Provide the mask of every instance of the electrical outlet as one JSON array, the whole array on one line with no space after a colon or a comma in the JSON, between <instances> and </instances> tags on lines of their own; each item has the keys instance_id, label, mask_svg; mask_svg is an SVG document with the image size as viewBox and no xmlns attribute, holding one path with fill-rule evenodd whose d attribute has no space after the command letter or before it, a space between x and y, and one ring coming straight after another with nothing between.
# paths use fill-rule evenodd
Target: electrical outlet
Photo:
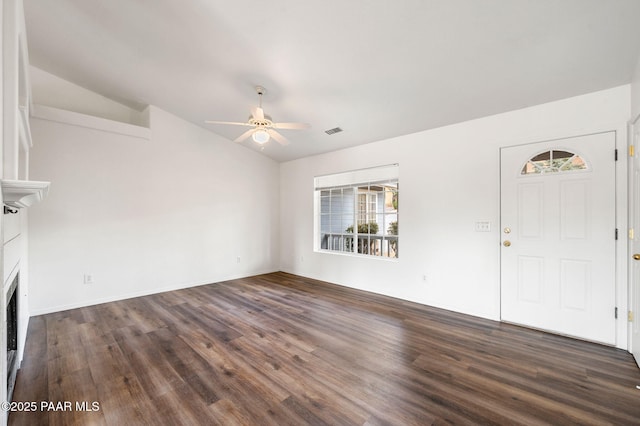
<instances>
[{"instance_id":1,"label":"electrical outlet","mask_svg":"<svg viewBox=\"0 0 640 426\"><path fill-rule=\"evenodd\" d=\"M241 259L240 256L237 256L237 262L238 264L241 263Z\"/></svg>"},{"instance_id":2,"label":"electrical outlet","mask_svg":"<svg viewBox=\"0 0 640 426\"><path fill-rule=\"evenodd\" d=\"M94 284L94 278L93 274L89 274L85 273L83 283L86 284Z\"/></svg>"},{"instance_id":3,"label":"electrical outlet","mask_svg":"<svg viewBox=\"0 0 640 426\"><path fill-rule=\"evenodd\" d=\"M427 280L427 276L425 273L422 277L422 279L425 283Z\"/></svg>"}]
</instances>

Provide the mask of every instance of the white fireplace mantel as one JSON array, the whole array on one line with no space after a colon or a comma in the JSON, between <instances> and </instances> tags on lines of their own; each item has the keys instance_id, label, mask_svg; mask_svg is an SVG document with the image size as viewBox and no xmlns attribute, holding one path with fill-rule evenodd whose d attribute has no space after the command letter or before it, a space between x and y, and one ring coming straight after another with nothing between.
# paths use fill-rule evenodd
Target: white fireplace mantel
<instances>
[{"instance_id":1,"label":"white fireplace mantel","mask_svg":"<svg viewBox=\"0 0 640 426\"><path fill-rule=\"evenodd\" d=\"M50 183L51 182L37 181L13 180L6 180L4 179L0 181L2 190L3 200L4 204L10 207L19 209L22 208L27 208L40 201L47 195Z\"/></svg>"}]
</instances>

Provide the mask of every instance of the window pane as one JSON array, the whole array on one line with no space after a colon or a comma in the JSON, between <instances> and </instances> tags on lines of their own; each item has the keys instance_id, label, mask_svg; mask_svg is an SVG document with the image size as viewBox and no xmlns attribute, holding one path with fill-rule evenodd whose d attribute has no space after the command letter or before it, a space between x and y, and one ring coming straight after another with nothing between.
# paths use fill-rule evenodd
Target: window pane
<instances>
[{"instance_id":1,"label":"window pane","mask_svg":"<svg viewBox=\"0 0 640 426\"><path fill-rule=\"evenodd\" d=\"M578 170L582 170L587 169L587 166L583 158L577 155L575 155L568 160L561 168L561 171Z\"/></svg>"},{"instance_id":2,"label":"window pane","mask_svg":"<svg viewBox=\"0 0 640 426\"><path fill-rule=\"evenodd\" d=\"M385 189L384 198L385 196L385 201L384 208L385 206L385 211L393 211L397 210L398 199L398 195L397 190L396 190L392 188L388 187Z\"/></svg>"},{"instance_id":3,"label":"window pane","mask_svg":"<svg viewBox=\"0 0 640 426\"><path fill-rule=\"evenodd\" d=\"M344 237L344 242L343 251L349 252L353 252L355 248L354 244L354 240L352 235L348 235Z\"/></svg>"},{"instance_id":4,"label":"window pane","mask_svg":"<svg viewBox=\"0 0 640 426\"><path fill-rule=\"evenodd\" d=\"M340 216L336 215L332 215L331 220L331 225L330 232L333 233L339 234L343 232L342 225L342 219Z\"/></svg>"},{"instance_id":5,"label":"window pane","mask_svg":"<svg viewBox=\"0 0 640 426\"><path fill-rule=\"evenodd\" d=\"M544 152L533 157L530 161L535 162L542 162L550 160L551 157L550 156L551 152L549 150L548 152Z\"/></svg>"},{"instance_id":6,"label":"window pane","mask_svg":"<svg viewBox=\"0 0 640 426\"><path fill-rule=\"evenodd\" d=\"M554 150L553 149L552 154L553 159L568 159L575 155L574 154L570 152L558 150Z\"/></svg>"},{"instance_id":7,"label":"window pane","mask_svg":"<svg viewBox=\"0 0 640 426\"><path fill-rule=\"evenodd\" d=\"M376 234L381 235L385 234L386 232L387 223L385 222L386 218L386 215L382 213L378 213L376 216L375 223L377 227L377 231Z\"/></svg>"},{"instance_id":8,"label":"window pane","mask_svg":"<svg viewBox=\"0 0 640 426\"><path fill-rule=\"evenodd\" d=\"M322 196L321 195L320 202L321 213L326 214L330 213L330 197L328 196Z\"/></svg>"},{"instance_id":9,"label":"window pane","mask_svg":"<svg viewBox=\"0 0 640 426\"><path fill-rule=\"evenodd\" d=\"M388 248L389 252L388 253L388 257L397 258L398 256L398 237L388 238Z\"/></svg>"},{"instance_id":10,"label":"window pane","mask_svg":"<svg viewBox=\"0 0 640 426\"><path fill-rule=\"evenodd\" d=\"M366 193L359 193L358 196L358 203L357 207L358 219L358 225L366 223L367 215Z\"/></svg>"},{"instance_id":11,"label":"window pane","mask_svg":"<svg viewBox=\"0 0 640 426\"><path fill-rule=\"evenodd\" d=\"M341 229L343 233L353 233L353 215L343 215L341 218Z\"/></svg>"},{"instance_id":12,"label":"window pane","mask_svg":"<svg viewBox=\"0 0 640 426\"><path fill-rule=\"evenodd\" d=\"M322 214L320 217L320 227L321 231L325 233L330 231L330 226L331 216L327 214Z\"/></svg>"},{"instance_id":13,"label":"window pane","mask_svg":"<svg viewBox=\"0 0 640 426\"><path fill-rule=\"evenodd\" d=\"M394 215L390 214L389 215L385 215L385 234L388 235L398 235L398 224L397 215L393 214Z\"/></svg>"}]
</instances>

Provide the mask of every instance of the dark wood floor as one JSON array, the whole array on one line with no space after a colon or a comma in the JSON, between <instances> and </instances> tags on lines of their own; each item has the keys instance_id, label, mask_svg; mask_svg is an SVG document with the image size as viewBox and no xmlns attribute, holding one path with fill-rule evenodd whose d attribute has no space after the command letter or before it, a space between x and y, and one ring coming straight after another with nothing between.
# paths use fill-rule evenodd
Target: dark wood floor
<instances>
[{"instance_id":1,"label":"dark wood floor","mask_svg":"<svg viewBox=\"0 0 640 426\"><path fill-rule=\"evenodd\" d=\"M151 425L210 424L233 425L313 425L546 424L640 425L640 372L628 352L352 290L283 273L275 273L35 317L31 319L24 361L18 377L13 401L37 402L37 412L10 412L10 425L55 425L62 424ZM41 411L42 400L62 404L51 408L62 408L70 401L72 411ZM77 408L99 408L93 413Z\"/></svg>"}]
</instances>

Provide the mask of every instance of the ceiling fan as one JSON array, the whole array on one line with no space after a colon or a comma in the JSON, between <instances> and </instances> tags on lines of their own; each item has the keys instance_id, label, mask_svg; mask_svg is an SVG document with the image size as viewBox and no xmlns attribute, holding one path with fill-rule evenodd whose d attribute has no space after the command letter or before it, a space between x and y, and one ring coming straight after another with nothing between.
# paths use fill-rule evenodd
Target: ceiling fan
<instances>
[{"instance_id":1,"label":"ceiling fan","mask_svg":"<svg viewBox=\"0 0 640 426\"><path fill-rule=\"evenodd\" d=\"M265 115L262 106L262 95L266 92L263 86L256 86L256 91L259 96L259 106L252 108L252 113L247 122L205 121L205 123L212 124L219 124L245 126L251 128L234 140L234 142L241 142L250 137L258 144L263 145L272 138L282 145L286 145L290 143L283 135L276 131L276 129L303 129L310 128L310 125L305 123L276 123L272 121L271 117Z\"/></svg>"}]
</instances>

